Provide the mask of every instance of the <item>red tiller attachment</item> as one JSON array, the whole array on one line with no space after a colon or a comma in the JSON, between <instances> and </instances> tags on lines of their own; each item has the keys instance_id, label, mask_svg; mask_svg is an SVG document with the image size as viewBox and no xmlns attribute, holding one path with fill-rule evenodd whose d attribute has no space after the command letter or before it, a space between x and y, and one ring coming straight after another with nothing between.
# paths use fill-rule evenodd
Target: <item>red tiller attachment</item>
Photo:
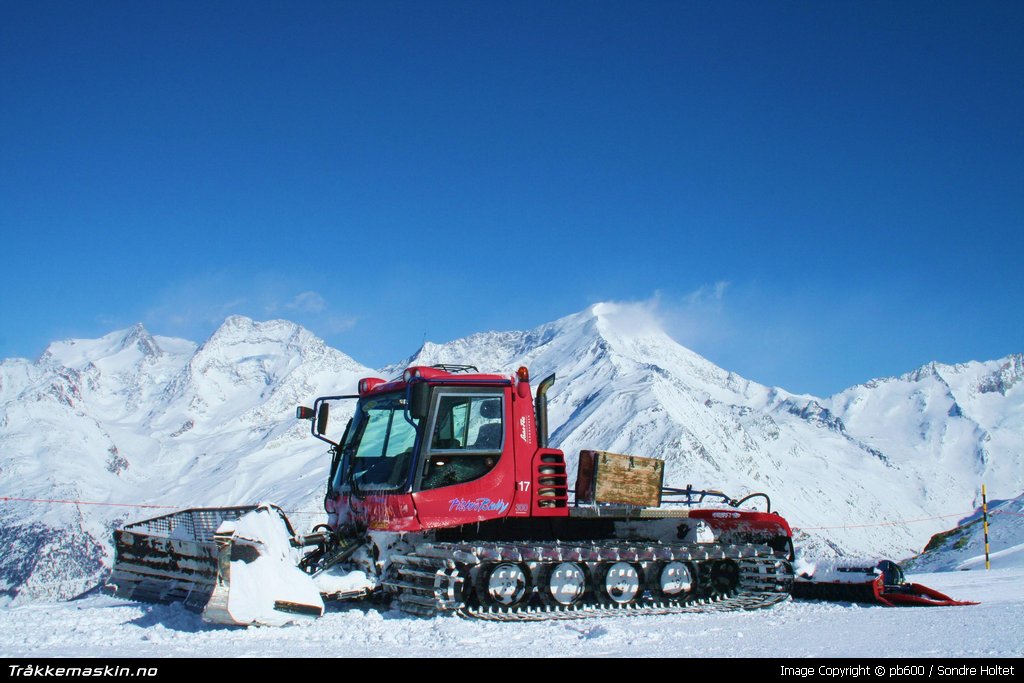
<instances>
[{"instance_id":1,"label":"red tiller attachment","mask_svg":"<svg viewBox=\"0 0 1024 683\"><path fill-rule=\"evenodd\" d=\"M908 583L901 586L889 587L884 586L878 601L894 606L952 606L975 605L980 603L972 601L958 601L938 591L916 583Z\"/></svg>"},{"instance_id":2,"label":"red tiller attachment","mask_svg":"<svg viewBox=\"0 0 1024 683\"><path fill-rule=\"evenodd\" d=\"M957 606L979 604L971 601L958 601L938 591L920 584L907 582L903 570L897 563L888 560L876 561L821 561L800 569L793 586L793 598L800 599L868 603L875 603L887 606Z\"/></svg>"}]
</instances>

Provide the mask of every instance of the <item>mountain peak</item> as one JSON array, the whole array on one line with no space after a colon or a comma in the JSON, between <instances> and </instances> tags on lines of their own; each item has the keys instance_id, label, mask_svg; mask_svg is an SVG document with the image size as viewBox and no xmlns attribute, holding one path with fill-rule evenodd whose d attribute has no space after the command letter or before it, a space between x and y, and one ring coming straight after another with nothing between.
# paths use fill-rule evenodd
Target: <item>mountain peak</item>
<instances>
[{"instance_id":1,"label":"mountain peak","mask_svg":"<svg viewBox=\"0 0 1024 683\"><path fill-rule=\"evenodd\" d=\"M664 330L663 325L652 304L640 302L600 302L587 309L596 321L598 331L608 340L632 340L642 338L652 338L662 340L670 339Z\"/></svg>"},{"instance_id":2,"label":"mountain peak","mask_svg":"<svg viewBox=\"0 0 1024 683\"><path fill-rule=\"evenodd\" d=\"M68 339L52 343L46 348L37 361L38 365L57 365L80 369L90 364L115 356L129 362L132 355L136 352L144 358L156 358L162 355L163 351L157 341L140 322L128 328L109 333L97 339Z\"/></svg>"},{"instance_id":3,"label":"mountain peak","mask_svg":"<svg viewBox=\"0 0 1024 683\"><path fill-rule=\"evenodd\" d=\"M154 338L148 331L140 321L124 332L119 348L123 350L135 347L146 357L155 357L162 355L162 350Z\"/></svg>"},{"instance_id":4,"label":"mountain peak","mask_svg":"<svg viewBox=\"0 0 1024 683\"><path fill-rule=\"evenodd\" d=\"M255 342L276 342L290 345L322 342L310 332L297 323L281 319L258 321L243 315L229 315L202 346L231 345L242 343L251 344Z\"/></svg>"},{"instance_id":5,"label":"mountain peak","mask_svg":"<svg viewBox=\"0 0 1024 683\"><path fill-rule=\"evenodd\" d=\"M1024 379L1024 354L1018 353L1002 359L999 363L999 368L981 379L979 383L978 388L981 393L988 393L997 392L1005 396L1009 390Z\"/></svg>"},{"instance_id":6,"label":"mountain peak","mask_svg":"<svg viewBox=\"0 0 1024 683\"><path fill-rule=\"evenodd\" d=\"M192 365L202 365L208 362L237 363L250 359L275 357L281 360L293 356L301 359L328 358L339 367L352 368L363 368L360 364L342 352L329 347L323 340L301 325L284 319L260 321L241 315L230 315L199 348L192 360Z\"/></svg>"},{"instance_id":7,"label":"mountain peak","mask_svg":"<svg viewBox=\"0 0 1024 683\"><path fill-rule=\"evenodd\" d=\"M224 321L218 327L211 336L211 338L219 336L243 335L246 333L257 328L259 324L257 321L247 316L237 314L233 314L226 317Z\"/></svg>"}]
</instances>

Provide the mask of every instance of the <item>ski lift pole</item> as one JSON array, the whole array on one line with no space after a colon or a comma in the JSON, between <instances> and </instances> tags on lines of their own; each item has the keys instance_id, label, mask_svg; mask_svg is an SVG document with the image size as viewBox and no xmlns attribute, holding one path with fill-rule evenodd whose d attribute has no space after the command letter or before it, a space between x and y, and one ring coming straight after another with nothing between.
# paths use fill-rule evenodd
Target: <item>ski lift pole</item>
<instances>
[{"instance_id":1,"label":"ski lift pole","mask_svg":"<svg viewBox=\"0 0 1024 683\"><path fill-rule=\"evenodd\" d=\"M989 546L988 517L986 489L984 484L982 486L983 510L983 525L984 533L985 555L985 562L986 570L990 569Z\"/></svg>"}]
</instances>

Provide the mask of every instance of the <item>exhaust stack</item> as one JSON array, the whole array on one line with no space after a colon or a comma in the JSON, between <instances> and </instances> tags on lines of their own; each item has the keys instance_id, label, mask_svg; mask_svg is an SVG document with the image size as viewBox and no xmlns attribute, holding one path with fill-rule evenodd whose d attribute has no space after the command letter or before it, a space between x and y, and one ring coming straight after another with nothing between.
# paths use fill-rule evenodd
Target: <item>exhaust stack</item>
<instances>
[{"instance_id":1,"label":"exhaust stack","mask_svg":"<svg viewBox=\"0 0 1024 683\"><path fill-rule=\"evenodd\" d=\"M535 404L538 446L542 448L548 448L548 431L547 392L553 384L555 380L555 374L553 373L539 383L537 390Z\"/></svg>"}]
</instances>

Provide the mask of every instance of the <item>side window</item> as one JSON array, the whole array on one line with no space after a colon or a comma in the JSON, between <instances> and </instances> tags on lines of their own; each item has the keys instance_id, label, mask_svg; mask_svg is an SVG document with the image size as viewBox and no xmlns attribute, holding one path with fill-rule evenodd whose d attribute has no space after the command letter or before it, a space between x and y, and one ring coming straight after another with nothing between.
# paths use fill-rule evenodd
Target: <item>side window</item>
<instances>
[{"instance_id":1,"label":"side window","mask_svg":"<svg viewBox=\"0 0 1024 683\"><path fill-rule=\"evenodd\" d=\"M497 451L501 450L503 436L502 397L454 394L440 397L430 445L432 450Z\"/></svg>"},{"instance_id":2,"label":"side window","mask_svg":"<svg viewBox=\"0 0 1024 683\"><path fill-rule=\"evenodd\" d=\"M468 482L483 476L493 469L501 455L504 435L503 404L503 395L490 394L448 393L439 395L433 430L430 441L430 455L425 462L421 488L424 490Z\"/></svg>"},{"instance_id":3,"label":"side window","mask_svg":"<svg viewBox=\"0 0 1024 683\"><path fill-rule=\"evenodd\" d=\"M454 401L449 398L442 402L443 407L442 411L446 410L450 413L445 416L445 422L451 426L451 437L445 445L440 447L447 448L465 448L467 444L465 437L466 433L466 427L468 423L468 414L471 404L469 400L463 401Z\"/></svg>"}]
</instances>

